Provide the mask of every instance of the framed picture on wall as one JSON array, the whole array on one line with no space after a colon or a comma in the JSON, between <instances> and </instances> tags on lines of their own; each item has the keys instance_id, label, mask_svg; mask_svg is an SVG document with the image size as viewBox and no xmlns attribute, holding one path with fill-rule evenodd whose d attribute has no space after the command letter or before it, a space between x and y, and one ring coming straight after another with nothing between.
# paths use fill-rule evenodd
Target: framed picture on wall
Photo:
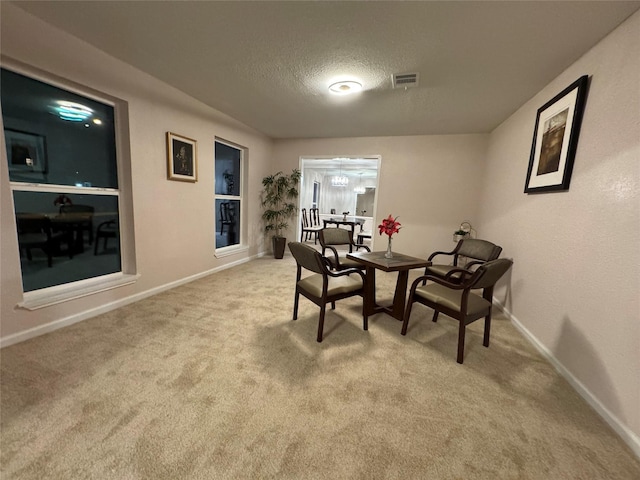
<instances>
[{"instance_id":1,"label":"framed picture on wall","mask_svg":"<svg viewBox=\"0 0 640 480\"><path fill-rule=\"evenodd\" d=\"M197 182L197 155L196 140L176 134L171 132L167 132L167 150L168 172L168 179L180 181L193 182Z\"/></svg>"},{"instance_id":2,"label":"framed picture on wall","mask_svg":"<svg viewBox=\"0 0 640 480\"><path fill-rule=\"evenodd\" d=\"M563 190L567 190L569 186L586 99L588 76L584 75L574 82L544 105L538 110L535 126L524 193L533 193Z\"/></svg>"},{"instance_id":3,"label":"framed picture on wall","mask_svg":"<svg viewBox=\"0 0 640 480\"><path fill-rule=\"evenodd\" d=\"M47 172L47 163L46 140L44 136L27 132L5 128L4 130L8 161L9 171L12 173L18 173L22 175L34 174L38 177Z\"/></svg>"}]
</instances>

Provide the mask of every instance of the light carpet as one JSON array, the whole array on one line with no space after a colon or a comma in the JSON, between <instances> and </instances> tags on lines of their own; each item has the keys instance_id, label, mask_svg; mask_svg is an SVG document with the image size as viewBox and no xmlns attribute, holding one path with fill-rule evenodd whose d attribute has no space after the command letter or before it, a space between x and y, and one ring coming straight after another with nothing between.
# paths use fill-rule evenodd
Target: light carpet
<instances>
[{"instance_id":1,"label":"light carpet","mask_svg":"<svg viewBox=\"0 0 640 480\"><path fill-rule=\"evenodd\" d=\"M495 313L490 348L482 347L482 321L468 327L464 365L456 364L457 322L442 315L436 324L430 321L432 310L416 304L406 338L400 335L401 323L382 313L370 318L368 332L362 330L360 297L339 301L335 311L328 310L323 343L315 342L319 308L301 297L299 320L291 321L296 264L288 254L283 260L261 258L46 335L1 350L1 479L494 479L640 479L640 462L621 440L499 312ZM396 274L377 274L379 297L391 300Z\"/></svg>"}]
</instances>

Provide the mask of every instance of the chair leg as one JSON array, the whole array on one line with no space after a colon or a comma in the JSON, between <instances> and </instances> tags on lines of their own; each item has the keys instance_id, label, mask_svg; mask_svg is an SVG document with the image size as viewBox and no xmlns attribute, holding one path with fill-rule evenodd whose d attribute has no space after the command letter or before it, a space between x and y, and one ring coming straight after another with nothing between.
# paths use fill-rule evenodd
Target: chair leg
<instances>
[{"instance_id":1,"label":"chair leg","mask_svg":"<svg viewBox=\"0 0 640 480\"><path fill-rule=\"evenodd\" d=\"M439 311L435 310L434 313L432 320L432 322L437 322L438 314L439 316Z\"/></svg>"},{"instance_id":2,"label":"chair leg","mask_svg":"<svg viewBox=\"0 0 640 480\"><path fill-rule=\"evenodd\" d=\"M293 320L296 320L298 316L298 311L299 297L299 293L300 292L296 291L294 299L294 303Z\"/></svg>"},{"instance_id":3,"label":"chair leg","mask_svg":"<svg viewBox=\"0 0 640 480\"><path fill-rule=\"evenodd\" d=\"M365 311L364 306L364 301L363 303L363 330L367 331L368 329L368 316Z\"/></svg>"},{"instance_id":4,"label":"chair leg","mask_svg":"<svg viewBox=\"0 0 640 480\"><path fill-rule=\"evenodd\" d=\"M322 342L323 330L324 321L325 315L326 304L321 306L319 320L318 332L317 337L317 342Z\"/></svg>"},{"instance_id":5,"label":"chair leg","mask_svg":"<svg viewBox=\"0 0 640 480\"><path fill-rule=\"evenodd\" d=\"M413 304L413 303L410 298L404 314L403 325L401 331L401 335L406 335L408 327L409 319L411 312Z\"/></svg>"},{"instance_id":6,"label":"chair leg","mask_svg":"<svg viewBox=\"0 0 640 480\"><path fill-rule=\"evenodd\" d=\"M459 333L458 344L457 359L457 363L463 364L464 350L465 338L466 326L464 321L459 321Z\"/></svg>"},{"instance_id":7,"label":"chair leg","mask_svg":"<svg viewBox=\"0 0 640 480\"><path fill-rule=\"evenodd\" d=\"M335 302L331 302L331 309L334 310L335 310Z\"/></svg>"},{"instance_id":8,"label":"chair leg","mask_svg":"<svg viewBox=\"0 0 640 480\"><path fill-rule=\"evenodd\" d=\"M483 344L485 347L489 347L490 330L491 326L491 313L485 317L484 333Z\"/></svg>"}]
</instances>

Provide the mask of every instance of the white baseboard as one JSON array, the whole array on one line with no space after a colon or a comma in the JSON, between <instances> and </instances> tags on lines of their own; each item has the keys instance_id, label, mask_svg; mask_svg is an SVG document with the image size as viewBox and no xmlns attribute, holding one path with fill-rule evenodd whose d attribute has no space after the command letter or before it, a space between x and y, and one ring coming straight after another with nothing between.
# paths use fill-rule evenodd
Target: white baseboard
<instances>
[{"instance_id":1,"label":"white baseboard","mask_svg":"<svg viewBox=\"0 0 640 480\"><path fill-rule=\"evenodd\" d=\"M504 305L494 297L493 302L510 320L512 323L524 336L554 367L569 383L578 393L614 430L631 449L636 456L640 459L640 437L630 430L612 413L568 370L559 361L548 348L541 343Z\"/></svg>"},{"instance_id":2,"label":"white baseboard","mask_svg":"<svg viewBox=\"0 0 640 480\"><path fill-rule=\"evenodd\" d=\"M187 277L169 283L140 293L81 312L61 319L1 338L0 339L0 349L59 329L116 309L141 300L143 299L210 275L215 273L250 261L263 256L264 252L256 255L249 257Z\"/></svg>"}]
</instances>

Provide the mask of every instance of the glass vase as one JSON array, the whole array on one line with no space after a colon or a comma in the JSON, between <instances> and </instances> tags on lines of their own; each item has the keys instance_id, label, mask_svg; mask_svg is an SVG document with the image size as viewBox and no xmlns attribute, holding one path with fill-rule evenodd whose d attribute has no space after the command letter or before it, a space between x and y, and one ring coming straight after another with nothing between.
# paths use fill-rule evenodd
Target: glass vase
<instances>
[{"instance_id":1,"label":"glass vase","mask_svg":"<svg viewBox=\"0 0 640 480\"><path fill-rule=\"evenodd\" d=\"M392 247L392 239L389 235L388 240L388 244L386 252L384 256L385 258L389 259L393 258Z\"/></svg>"}]
</instances>

